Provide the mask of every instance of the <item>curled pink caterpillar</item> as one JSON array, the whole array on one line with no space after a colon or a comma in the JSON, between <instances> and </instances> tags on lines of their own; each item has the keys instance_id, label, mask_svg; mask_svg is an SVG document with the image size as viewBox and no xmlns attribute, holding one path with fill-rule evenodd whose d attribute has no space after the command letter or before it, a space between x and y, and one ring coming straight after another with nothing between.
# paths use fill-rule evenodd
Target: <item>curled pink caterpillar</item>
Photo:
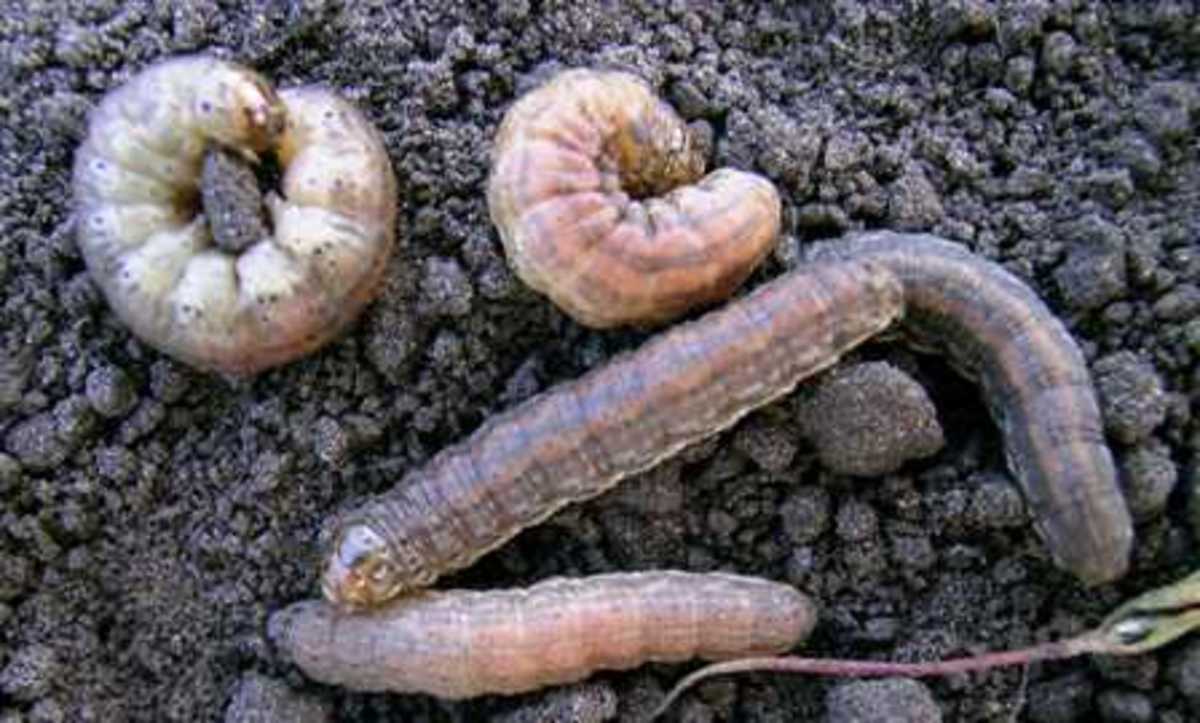
<instances>
[{"instance_id":1,"label":"curled pink caterpillar","mask_svg":"<svg viewBox=\"0 0 1200 723\"><path fill-rule=\"evenodd\" d=\"M79 244L90 271L118 316L146 343L196 367L234 374L249 374L295 359L321 346L345 328L372 297L392 248L396 207L394 174L378 134L352 105L319 88L299 88L276 94L260 76L238 65L207 56L188 56L160 62L108 94L91 116L87 138L77 152L74 173ZM280 196L268 202L274 233L236 254L216 247L200 205L199 179L206 150L223 146L251 159L273 152L284 170Z\"/></svg>"},{"instance_id":2,"label":"curled pink caterpillar","mask_svg":"<svg viewBox=\"0 0 1200 723\"><path fill-rule=\"evenodd\" d=\"M703 177L704 159L685 124L642 80L626 73L580 69L563 72L510 107L497 134L488 189L489 210L517 275L582 324L598 327L661 322L728 296L774 247L779 232L781 203L773 184L758 175L725 168Z\"/></svg>"},{"instance_id":3,"label":"curled pink caterpillar","mask_svg":"<svg viewBox=\"0 0 1200 723\"><path fill-rule=\"evenodd\" d=\"M314 680L364 691L420 692L447 698L463 698L487 694L511 694L581 680L596 671L632 668L649 661L672 662L698 657L711 660L783 652L808 637L816 621L815 607L803 594L786 585L742 576L668 571L604 575L578 579L554 578L525 589L493 591L428 591L406 596L372 612L349 614L318 600L302 601L272 615L268 634L280 651Z\"/></svg>"}]
</instances>

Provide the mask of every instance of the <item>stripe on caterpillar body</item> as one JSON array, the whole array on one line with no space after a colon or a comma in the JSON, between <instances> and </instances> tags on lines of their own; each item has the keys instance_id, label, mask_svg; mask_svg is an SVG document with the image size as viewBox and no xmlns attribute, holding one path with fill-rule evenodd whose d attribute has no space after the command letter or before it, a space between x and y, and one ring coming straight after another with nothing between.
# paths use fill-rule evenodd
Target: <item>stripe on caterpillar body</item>
<instances>
[{"instance_id":1,"label":"stripe on caterpillar body","mask_svg":"<svg viewBox=\"0 0 1200 723\"><path fill-rule=\"evenodd\" d=\"M1080 352L1061 324L1031 290L1001 268L938 238L878 232L819 252L843 259L844 265L821 265L793 272L723 309L661 335L635 352L490 420L468 440L443 451L424 467L341 519L321 583L328 599L347 606L370 606L462 567L569 503L597 495L629 474L648 468L690 443L726 428L747 412L789 391L801 378L820 369L900 315L895 284L901 283L907 330L923 342L946 345L957 365L977 374L1004 436L1009 464L1028 497L1039 527L1058 563L1091 584L1117 578L1127 569L1133 529L1102 434L1100 414Z\"/></svg>"},{"instance_id":2,"label":"stripe on caterpillar body","mask_svg":"<svg viewBox=\"0 0 1200 723\"><path fill-rule=\"evenodd\" d=\"M904 314L903 329L920 344L946 348L954 364L980 379L986 398L1002 430L1010 464L1058 561L1089 583L1111 579L1125 572L1133 528L1116 483L1111 456L1103 444L1099 413L1080 352L1064 328L1032 291L1005 270L939 238L876 232L814 249L817 264L792 272L721 310L676 328L574 382L561 385L489 421L467 441L446 450L391 491L344 517L322 580L327 597L342 608L307 602L316 610L288 628L293 639L332 640L322 617L338 616L345 607L373 606L471 561L569 502L597 494L627 475L656 463L686 444L727 427L748 411L784 394L802 378ZM371 658L325 660L332 645L310 644L300 665L315 678L357 686L381 684L386 672ZM581 676L585 668L558 658L533 654L522 683L546 685ZM384 633L383 618L369 612L355 619L353 640ZM487 613L467 613L458 622L468 629L485 629ZM697 625L720 629L725 623L714 608L700 608L713 615ZM502 674L506 662L492 661L499 668L475 667L481 678ZM417 690L453 695L442 683L425 681ZM392 603L398 608L428 593L416 593ZM471 690L504 691L502 684L479 685ZM699 588L684 590L683 598L699 596ZM475 637L466 649L486 643ZM341 677L321 677L331 668Z\"/></svg>"},{"instance_id":3,"label":"stripe on caterpillar body","mask_svg":"<svg viewBox=\"0 0 1200 723\"><path fill-rule=\"evenodd\" d=\"M888 267L904 284L905 310L901 330L921 346L943 350L957 369L979 381L983 397L1003 435L1007 462L1025 495L1037 527L1058 564L1091 585L1117 579L1127 571L1133 539L1133 525L1104 436L1102 418L1083 355L1064 326L1030 288L1007 271L957 245L931 235L877 231L819 244L807 253L815 261L838 259L871 260Z\"/></svg>"},{"instance_id":4,"label":"stripe on caterpillar body","mask_svg":"<svg viewBox=\"0 0 1200 723\"><path fill-rule=\"evenodd\" d=\"M447 448L388 492L365 502L340 520L321 584L328 599L342 605L364 608L426 584L443 574L464 567L567 504L598 495L629 475L649 468L692 443L730 427L745 414L789 392L801 380L835 363L841 354L890 325L901 312L901 288L893 274L872 262L837 262L795 271L696 321L680 325L574 381L562 384L488 421L467 440Z\"/></svg>"}]
</instances>

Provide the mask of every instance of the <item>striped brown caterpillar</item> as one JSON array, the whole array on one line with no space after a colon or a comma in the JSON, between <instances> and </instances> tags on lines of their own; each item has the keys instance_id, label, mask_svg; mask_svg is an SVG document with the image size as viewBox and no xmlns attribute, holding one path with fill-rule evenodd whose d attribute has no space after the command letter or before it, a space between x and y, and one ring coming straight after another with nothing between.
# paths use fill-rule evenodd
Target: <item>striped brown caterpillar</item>
<instances>
[{"instance_id":1,"label":"striped brown caterpillar","mask_svg":"<svg viewBox=\"0 0 1200 723\"><path fill-rule=\"evenodd\" d=\"M935 237L882 232L848 241L841 263L823 262L788 274L722 309L660 335L638 350L491 419L466 441L446 449L391 489L341 518L321 581L327 599L344 606L365 607L428 584L442 574L463 567L565 505L597 495L631 474L648 468L687 445L729 427L744 414L790 391L802 378L834 363L838 356L904 315L904 329L920 342L944 347L957 365L979 378L1004 437L1010 467L1028 496L1040 529L1058 563L1090 584L1115 579L1127 569L1133 528L1103 436L1099 410L1081 354L1068 333L1032 291L1005 270Z\"/></svg>"},{"instance_id":2,"label":"striped brown caterpillar","mask_svg":"<svg viewBox=\"0 0 1200 723\"><path fill-rule=\"evenodd\" d=\"M905 311L900 331L918 347L942 350L961 373L979 381L985 402L1003 435L1007 462L1026 498L1036 526L1058 564L1089 584L1112 581L1127 572L1133 540L1133 525L1104 436L1102 419L1084 358L1068 331L1032 290L1006 270L936 236L879 231L820 245L809 253L813 260L847 259L875 261L891 270L903 283Z\"/></svg>"},{"instance_id":3,"label":"striped brown caterpillar","mask_svg":"<svg viewBox=\"0 0 1200 723\"><path fill-rule=\"evenodd\" d=\"M349 614L320 600L301 601L271 616L268 634L280 651L314 680L364 691L420 692L447 698L516 693L583 679L595 671L627 669L649 661L672 662L698 657L711 660L783 652L809 636L817 615L810 600L790 586L749 577L665 571L603 575L577 579L554 578L525 589L490 591L426 591L403 597L369 613Z\"/></svg>"},{"instance_id":4,"label":"striped brown caterpillar","mask_svg":"<svg viewBox=\"0 0 1200 723\"><path fill-rule=\"evenodd\" d=\"M299 88L277 93L254 71L211 56L179 57L153 65L104 97L91 117L87 137L75 156L74 181L79 245L91 273L120 319L144 342L196 367L244 375L295 359L323 345L346 327L373 295L392 247L396 208L394 175L380 137L355 107L326 90ZM250 159L273 152L284 171L281 196L268 200L274 233L235 255L215 247L199 202L201 165L207 148L227 147Z\"/></svg>"},{"instance_id":5,"label":"striped brown caterpillar","mask_svg":"<svg viewBox=\"0 0 1200 723\"><path fill-rule=\"evenodd\" d=\"M790 391L804 377L835 362L841 353L902 318L901 330L920 346L934 345L947 351L953 364L977 379L1003 433L1010 466L1027 495L1038 525L1059 564L1091 583L1114 579L1126 571L1133 528L1103 438L1099 411L1083 358L1066 330L1029 288L1003 269L935 236L878 232L823 246L811 254L815 261L694 322L681 325L577 380L554 388L488 421L468 440L445 450L394 488L343 517L321 581L330 606L307 602L275 629L275 637L311 677L352 686L458 695L439 678L391 684L383 656L339 657L388 639L390 612L351 613L346 608L374 608L405 592L386 612L438 593L411 592L442 574L463 567L566 504L599 494L630 474L648 468L690 443L728 427L744 414ZM525 683L532 687L577 679L592 669L533 653ZM465 665L444 647L432 648L425 667L459 673ZM543 640L578 640L571 627L546 613ZM468 630L485 629L490 614L462 607L458 623ZM707 595L698 583L684 580L676 598L691 599ZM470 667L482 677L498 676L515 654L489 666ZM698 626L720 628L726 623L715 611ZM473 637L459 649L464 655L487 642ZM500 684L478 685L469 691L504 692ZM348 620L351 632L332 632L334 620ZM405 627L402 640L426 622Z\"/></svg>"},{"instance_id":6,"label":"striped brown caterpillar","mask_svg":"<svg viewBox=\"0 0 1200 723\"><path fill-rule=\"evenodd\" d=\"M394 489L368 501L341 519L321 582L327 599L345 607L369 607L428 584L441 575L464 567L567 504L596 496L630 475L649 468L692 443L731 426L745 414L789 392L801 380L835 363L841 354L889 326L902 313L902 290L893 273L873 262L852 261L813 265L764 285L744 298L695 321L678 326L574 381L559 385L488 421L469 438L440 452L422 469L406 476Z\"/></svg>"},{"instance_id":7,"label":"striped brown caterpillar","mask_svg":"<svg viewBox=\"0 0 1200 723\"><path fill-rule=\"evenodd\" d=\"M577 69L561 73L546 84L521 98L509 109L496 136L488 193L490 213L516 274L582 324L599 327L660 322L675 318L689 309L726 298L775 246L780 224L781 201L772 183L754 174L724 168L703 177L704 158L683 120L640 79L624 72Z\"/></svg>"}]
</instances>

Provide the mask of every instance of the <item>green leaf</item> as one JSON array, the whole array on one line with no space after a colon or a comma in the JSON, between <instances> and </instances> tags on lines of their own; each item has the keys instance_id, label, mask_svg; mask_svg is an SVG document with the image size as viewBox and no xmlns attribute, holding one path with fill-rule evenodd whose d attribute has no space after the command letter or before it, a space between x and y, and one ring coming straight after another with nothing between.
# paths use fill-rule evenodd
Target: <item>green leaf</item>
<instances>
[{"instance_id":1,"label":"green leaf","mask_svg":"<svg viewBox=\"0 0 1200 723\"><path fill-rule=\"evenodd\" d=\"M1159 648L1200 627L1200 570L1175 583L1147 592L1122 605L1107 618L1097 631L1104 644L1103 652L1121 655L1139 654Z\"/></svg>"}]
</instances>

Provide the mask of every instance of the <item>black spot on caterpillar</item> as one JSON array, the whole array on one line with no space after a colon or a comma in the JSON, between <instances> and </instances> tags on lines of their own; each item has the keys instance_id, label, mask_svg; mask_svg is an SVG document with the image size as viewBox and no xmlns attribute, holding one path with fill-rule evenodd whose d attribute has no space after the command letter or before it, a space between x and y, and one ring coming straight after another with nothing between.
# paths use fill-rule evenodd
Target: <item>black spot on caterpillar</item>
<instances>
[{"instance_id":1,"label":"black spot on caterpillar","mask_svg":"<svg viewBox=\"0 0 1200 723\"><path fill-rule=\"evenodd\" d=\"M143 341L195 367L247 375L301 356L324 344L346 327L373 296L392 248L396 207L395 177L379 135L354 107L326 90L302 87L277 93L252 70L202 54L173 59L151 66L105 96L91 116L87 137L76 153L73 181L79 245L92 275L116 313ZM270 198L269 209L275 232L235 255L215 247L199 202L198 188L204 154L212 146L225 147L251 159L274 152L284 170L280 197Z\"/></svg>"}]
</instances>

